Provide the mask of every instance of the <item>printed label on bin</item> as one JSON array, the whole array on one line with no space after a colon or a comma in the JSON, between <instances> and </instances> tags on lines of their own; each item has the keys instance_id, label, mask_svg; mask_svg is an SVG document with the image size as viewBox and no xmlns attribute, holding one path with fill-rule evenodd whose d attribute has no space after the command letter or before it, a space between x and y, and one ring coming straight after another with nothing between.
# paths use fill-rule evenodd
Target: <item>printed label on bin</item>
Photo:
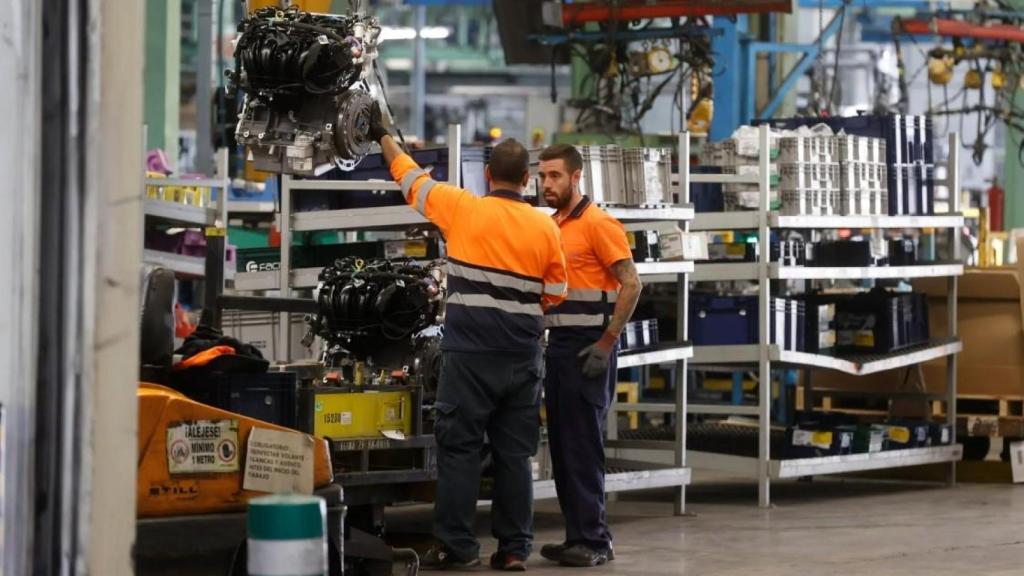
<instances>
[{"instance_id":1,"label":"printed label on bin","mask_svg":"<svg viewBox=\"0 0 1024 576\"><path fill-rule=\"evenodd\" d=\"M815 447L825 449L829 448L832 443L832 433L827 431L812 431L795 429L793 432L793 438L792 442L794 446L800 446Z\"/></svg>"},{"instance_id":2,"label":"printed label on bin","mask_svg":"<svg viewBox=\"0 0 1024 576\"><path fill-rule=\"evenodd\" d=\"M875 345L875 341L874 332L870 330L865 330L863 331L858 331L855 336L854 342L856 347L867 348L873 348Z\"/></svg>"},{"instance_id":3,"label":"printed label on bin","mask_svg":"<svg viewBox=\"0 0 1024 576\"><path fill-rule=\"evenodd\" d=\"M873 453L881 451L883 447L884 435L880 433L871 433L869 440L869 453Z\"/></svg>"},{"instance_id":4,"label":"printed label on bin","mask_svg":"<svg viewBox=\"0 0 1024 576\"><path fill-rule=\"evenodd\" d=\"M167 428L167 447L168 469L170 474L223 473L239 471L238 419L215 420L186 421L173 424Z\"/></svg>"},{"instance_id":5,"label":"printed label on bin","mask_svg":"<svg viewBox=\"0 0 1024 576\"><path fill-rule=\"evenodd\" d=\"M385 243L385 254L386 258L399 258L403 257L412 258L427 258L428 246L426 240L405 240Z\"/></svg>"},{"instance_id":6,"label":"printed label on bin","mask_svg":"<svg viewBox=\"0 0 1024 576\"><path fill-rule=\"evenodd\" d=\"M243 489L272 493L283 493L292 492L306 494L312 493L314 488L314 439L301 433L260 428L253 428L247 442L247 453Z\"/></svg>"},{"instance_id":7,"label":"printed label on bin","mask_svg":"<svg viewBox=\"0 0 1024 576\"><path fill-rule=\"evenodd\" d=\"M909 429L905 427L894 427L896 426L888 428L888 438L894 442L904 444L909 443L911 435Z\"/></svg>"},{"instance_id":8,"label":"printed label on bin","mask_svg":"<svg viewBox=\"0 0 1024 576\"><path fill-rule=\"evenodd\" d=\"M328 412L323 415L323 420L324 424L329 425L333 424L336 425L348 426L352 425L353 417L352 412L346 411L341 411L339 412Z\"/></svg>"}]
</instances>

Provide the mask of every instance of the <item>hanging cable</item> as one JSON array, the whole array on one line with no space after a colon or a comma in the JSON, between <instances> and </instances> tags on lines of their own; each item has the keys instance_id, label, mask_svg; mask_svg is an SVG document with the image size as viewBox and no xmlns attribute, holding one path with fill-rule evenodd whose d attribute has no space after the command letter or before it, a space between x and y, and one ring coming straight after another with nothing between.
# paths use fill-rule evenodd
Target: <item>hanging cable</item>
<instances>
[{"instance_id":1,"label":"hanging cable","mask_svg":"<svg viewBox=\"0 0 1024 576\"><path fill-rule=\"evenodd\" d=\"M829 95L829 110L831 115L836 116L836 110L832 107L838 105L835 103L836 97L836 91L839 81L839 68L844 26L845 28L846 5L845 0L838 17L840 18L836 42L835 57L832 82Z\"/></svg>"}]
</instances>

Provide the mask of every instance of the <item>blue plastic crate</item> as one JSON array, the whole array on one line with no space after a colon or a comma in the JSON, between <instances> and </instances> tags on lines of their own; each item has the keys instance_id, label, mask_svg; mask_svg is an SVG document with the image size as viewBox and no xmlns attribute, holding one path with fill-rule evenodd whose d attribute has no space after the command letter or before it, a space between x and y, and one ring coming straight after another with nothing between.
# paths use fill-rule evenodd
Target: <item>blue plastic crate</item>
<instances>
[{"instance_id":1,"label":"blue plastic crate","mask_svg":"<svg viewBox=\"0 0 1024 576\"><path fill-rule=\"evenodd\" d=\"M724 199L722 192L722 185L717 183L697 183L691 182L690 187L690 200L694 207L695 212L701 213L706 212L725 212ZM710 166L696 166L691 168L691 174L722 174L722 168Z\"/></svg>"},{"instance_id":2,"label":"blue plastic crate","mask_svg":"<svg viewBox=\"0 0 1024 576\"><path fill-rule=\"evenodd\" d=\"M696 292L690 294L689 323L690 336L695 345L737 345L758 343L758 305L756 296L725 296Z\"/></svg>"}]
</instances>

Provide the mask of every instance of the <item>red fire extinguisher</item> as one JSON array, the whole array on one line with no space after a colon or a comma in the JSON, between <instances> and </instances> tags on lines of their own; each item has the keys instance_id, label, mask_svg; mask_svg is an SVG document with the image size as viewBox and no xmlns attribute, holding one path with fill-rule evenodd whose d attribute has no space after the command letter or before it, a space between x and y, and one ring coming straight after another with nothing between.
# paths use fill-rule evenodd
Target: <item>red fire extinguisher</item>
<instances>
[{"instance_id":1,"label":"red fire extinguisher","mask_svg":"<svg viewBox=\"0 0 1024 576\"><path fill-rule=\"evenodd\" d=\"M997 179L993 179L991 187L987 190L987 194L989 210L990 231L1004 231L1004 200L1005 194L1003 188L1000 187Z\"/></svg>"}]
</instances>

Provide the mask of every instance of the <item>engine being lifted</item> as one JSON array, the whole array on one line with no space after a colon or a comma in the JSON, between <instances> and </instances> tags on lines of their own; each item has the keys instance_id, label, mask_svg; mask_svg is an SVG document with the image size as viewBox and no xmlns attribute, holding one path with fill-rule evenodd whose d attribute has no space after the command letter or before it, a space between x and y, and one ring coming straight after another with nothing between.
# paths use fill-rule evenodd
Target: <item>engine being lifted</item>
<instances>
[{"instance_id":1,"label":"engine being lifted","mask_svg":"<svg viewBox=\"0 0 1024 576\"><path fill-rule=\"evenodd\" d=\"M423 265L411 260L368 260L348 258L322 269L314 296L318 311L307 318L309 329L303 342L308 347L313 344L314 336L319 336L323 344L321 360L324 366L341 372L346 381L354 382L362 378L356 372L356 365L362 365L378 385L392 384L396 378L421 386L428 395L435 389L439 371L441 330L445 289L444 262L438 261Z\"/></svg>"},{"instance_id":2,"label":"engine being lifted","mask_svg":"<svg viewBox=\"0 0 1024 576\"><path fill-rule=\"evenodd\" d=\"M378 78L374 76L380 26L376 19L355 15L348 16L315 14L301 11L294 6L287 9L261 8L239 23L235 52L237 71L226 71L229 91L242 90L244 97L236 131L236 141L247 148L246 156L258 170L309 176L321 174L336 166L343 170L352 170L370 150L371 142L368 136L371 108L379 90Z\"/></svg>"}]
</instances>

